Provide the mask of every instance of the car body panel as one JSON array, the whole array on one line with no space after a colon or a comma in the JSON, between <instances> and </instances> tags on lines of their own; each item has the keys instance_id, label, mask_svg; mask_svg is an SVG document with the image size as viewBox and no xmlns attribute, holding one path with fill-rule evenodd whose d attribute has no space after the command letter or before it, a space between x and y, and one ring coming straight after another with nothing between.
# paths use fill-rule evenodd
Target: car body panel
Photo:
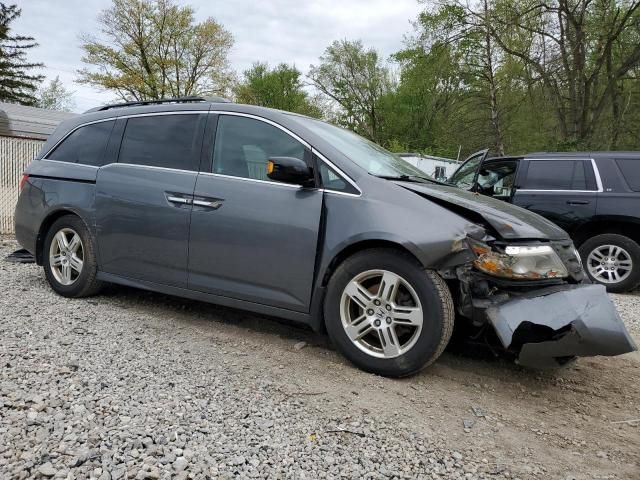
<instances>
[{"instance_id":1,"label":"car body panel","mask_svg":"<svg viewBox=\"0 0 640 480\"><path fill-rule=\"evenodd\" d=\"M559 240L568 238L567 234L555 225L539 216L528 211L489 197L452 187L440 185L411 183L403 186L428 197L461 207L469 211L475 212L483 217L505 240L518 239L540 239Z\"/></svg>"},{"instance_id":2,"label":"car body panel","mask_svg":"<svg viewBox=\"0 0 640 480\"><path fill-rule=\"evenodd\" d=\"M574 285L553 290L549 293L543 290L531 295L515 299L489 308L487 314L505 348L511 348L519 329L530 324L545 327L549 330L549 339L532 343L525 340L522 345L518 345L519 363L525 366L537 368L558 367L566 357L603 355L612 356L636 351L637 347L627 331L603 285Z\"/></svg>"},{"instance_id":3,"label":"car body panel","mask_svg":"<svg viewBox=\"0 0 640 480\"><path fill-rule=\"evenodd\" d=\"M198 172L182 171L135 165L111 164L99 169L96 185L96 226L100 270L109 273L181 287L187 287L187 270L188 244L191 209L191 203L176 203L171 199L190 198L193 193Z\"/></svg>"},{"instance_id":4,"label":"car body panel","mask_svg":"<svg viewBox=\"0 0 640 480\"><path fill-rule=\"evenodd\" d=\"M320 225L323 192L317 189L307 189L292 185L263 181L254 181L236 177L201 173L198 177L194 195L195 201L216 202L213 206L193 206L189 246L189 288L196 290L303 312L309 311Z\"/></svg>"},{"instance_id":5,"label":"car body panel","mask_svg":"<svg viewBox=\"0 0 640 480\"><path fill-rule=\"evenodd\" d=\"M46 223L49 217L63 211L71 212L82 218L92 233L95 233L94 203L95 197L95 180L97 173L97 168L89 166L39 160L33 160L24 172L30 176L18 199L15 218L15 232L18 242L40 261L37 250L38 244L42 241L41 234L41 226Z\"/></svg>"}]
</instances>

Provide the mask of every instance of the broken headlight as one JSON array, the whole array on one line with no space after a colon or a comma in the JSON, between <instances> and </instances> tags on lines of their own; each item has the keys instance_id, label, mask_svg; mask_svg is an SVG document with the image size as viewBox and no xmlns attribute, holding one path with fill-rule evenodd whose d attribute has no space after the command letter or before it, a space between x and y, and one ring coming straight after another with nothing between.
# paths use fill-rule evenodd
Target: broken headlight
<instances>
[{"instance_id":1,"label":"broken headlight","mask_svg":"<svg viewBox=\"0 0 640 480\"><path fill-rule=\"evenodd\" d=\"M518 246L514 245L506 246L503 251L497 251L485 243L470 239L469 241L476 258L473 264L478 270L493 276L511 279L536 280L540 279L563 278L568 276L568 272L561 260L551 246L545 245Z\"/></svg>"}]
</instances>

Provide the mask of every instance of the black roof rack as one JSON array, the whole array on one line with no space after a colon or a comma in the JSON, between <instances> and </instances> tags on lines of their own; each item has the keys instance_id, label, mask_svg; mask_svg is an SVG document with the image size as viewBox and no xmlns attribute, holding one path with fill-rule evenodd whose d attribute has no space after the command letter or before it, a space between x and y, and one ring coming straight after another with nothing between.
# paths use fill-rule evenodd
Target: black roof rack
<instances>
[{"instance_id":1,"label":"black roof rack","mask_svg":"<svg viewBox=\"0 0 640 480\"><path fill-rule=\"evenodd\" d=\"M157 105L171 103L195 103L200 102L223 103L231 103L231 101L222 97L209 97L188 96L184 97L168 98L156 100L147 100L135 101L112 104L96 107L86 111L85 113L104 111L116 108L122 108L136 106Z\"/></svg>"}]
</instances>

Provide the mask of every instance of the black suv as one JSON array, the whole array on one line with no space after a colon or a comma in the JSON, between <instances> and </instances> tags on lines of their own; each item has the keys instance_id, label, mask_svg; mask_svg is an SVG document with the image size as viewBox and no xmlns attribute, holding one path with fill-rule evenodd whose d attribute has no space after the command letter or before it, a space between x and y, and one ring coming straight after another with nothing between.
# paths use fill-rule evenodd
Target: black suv
<instances>
[{"instance_id":1,"label":"black suv","mask_svg":"<svg viewBox=\"0 0 640 480\"><path fill-rule=\"evenodd\" d=\"M450 177L449 182L455 186L506 201L540 214L560 226L569 233L578 249L588 275L593 281L605 285L610 292L626 292L640 285L640 152L605 152L535 153L514 157L489 157L487 149L471 155Z\"/></svg>"}]
</instances>

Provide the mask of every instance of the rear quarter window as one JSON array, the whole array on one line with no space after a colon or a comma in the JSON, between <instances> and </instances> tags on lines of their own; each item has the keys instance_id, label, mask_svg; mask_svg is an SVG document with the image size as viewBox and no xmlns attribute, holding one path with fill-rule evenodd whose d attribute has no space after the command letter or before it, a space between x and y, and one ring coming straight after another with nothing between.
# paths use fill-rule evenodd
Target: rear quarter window
<instances>
[{"instance_id":1,"label":"rear quarter window","mask_svg":"<svg viewBox=\"0 0 640 480\"><path fill-rule=\"evenodd\" d=\"M637 192L640 191L640 158L636 158L632 159L616 159L615 161L623 176L630 189Z\"/></svg>"},{"instance_id":2,"label":"rear quarter window","mask_svg":"<svg viewBox=\"0 0 640 480\"><path fill-rule=\"evenodd\" d=\"M47 155L46 159L74 163L96 166L102 166L104 161L106 147L112 130L116 120L110 120L82 126L75 130L62 141L52 152Z\"/></svg>"}]
</instances>

